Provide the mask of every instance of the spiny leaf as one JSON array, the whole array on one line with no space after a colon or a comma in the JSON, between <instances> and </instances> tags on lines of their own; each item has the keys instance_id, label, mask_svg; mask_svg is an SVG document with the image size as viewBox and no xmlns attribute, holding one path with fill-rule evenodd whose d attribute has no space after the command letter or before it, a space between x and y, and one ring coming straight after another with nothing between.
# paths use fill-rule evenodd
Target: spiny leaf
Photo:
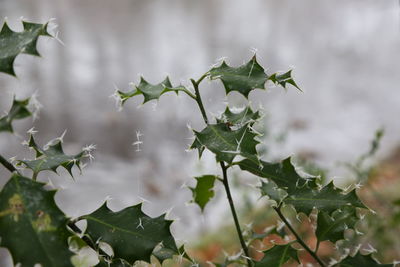
<instances>
[{"instance_id":1,"label":"spiny leaf","mask_svg":"<svg viewBox=\"0 0 400 267\"><path fill-rule=\"evenodd\" d=\"M199 153L206 148L215 154L217 161L223 161L231 163L235 157L239 155L249 159L253 162L258 162L256 147L259 142L255 138L258 134L253 133L248 126L244 126L236 130L232 130L229 126L223 123L207 125L207 127L200 132L194 131L196 138L190 149L199 149Z\"/></svg>"},{"instance_id":2,"label":"spiny leaf","mask_svg":"<svg viewBox=\"0 0 400 267\"><path fill-rule=\"evenodd\" d=\"M333 266L338 267L353 267L357 266L374 267L389 267L393 266L394 267L394 264L381 264L372 258L371 254L365 255L361 255L359 251L357 254L352 257L350 255L348 256L339 263Z\"/></svg>"},{"instance_id":3,"label":"spiny leaf","mask_svg":"<svg viewBox=\"0 0 400 267\"><path fill-rule=\"evenodd\" d=\"M167 92L174 92L178 93L180 91L188 91L184 86L180 85L176 87L173 87L168 77L162 82L158 84L154 85L149 83L142 77L141 77L139 85L135 86L134 90L127 92L116 91L121 99L122 103L125 103L126 100L137 95L144 95L144 100L143 104L151 100L155 99L159 99L160 96Z\"/></svg>"},{"instance_id":4,"label":"spiny leaf","mask_svg":"<svg viewBox=\"0 0 400 267\"><path fill-rule=\"evenodd\" d=\"M315 188L311 188L307 185L301 188L294 193L289 195L284 201L287 204L291 204L298 212L302 212L309 216L314 207L315 208L326 213L330 214L334 211L346 207L353 207L366 208L359 198L354 190L346 194L340 189L335 187L332 181L321 189Z\"/></svg>"},{"instance_id":5,"label":"spiny leaf","mask_svg":"<svg viewBox=\"0 0 400 267\"><path fill-rule=\"evenodd\" d=\"M296 262L300 262L297 255L297 250L291 247L291 244L287 244L285 245L276 245L272 248L268 250L264 251L264 257L259 261L255 263L255 267L279 267L281 266L291 259L298 261Z\"/></svg>"},{"instance_id":6,"label":"spiny leaf","mask_svg":"<svg viewBox=\"0 0 400 267\"><path fill-rule=\"evenodd\" d=\"M0 132L4 131L13 132L13 129L12 124L13 120L23 119L28 117L32 115L30 111L29 111L27 107L29 103L30 99L31 98L29 98L22 100L18 100L14 99L13 102L12 106L8 114L0 118Z\"/></svg>"},{"instance_id":7,"label":"spiny leaf","mask_svg":"<svg viewBox=\"0 0 400 267\"><path fill-rule=\"evenodd\" d=\"M12 31L6 23L4 23L0 32L0 72L2 72L15 76L15 73L13 64L17 55L23 53L37 56L41 56L37 50L36 46L39 36L51 36L47 31L47 24L39 24L22 21L24 29L22 32L16 32Z\"/></svg>"},{"instance_id":8,"label":"spiny leaf","mask_svg":"<svg viewBox=\"0 0 400 267\"><path fill-rule=\"evenodd\" d=\"M287 158L281 162L277 163L271 163L263 161L260 161L260 165L248 159L243 160L237 163L242 170L248 171L262 178L266 178L272 181L280 188L286 190L288 194L292 194L302 187L307 183L312 183L312 179L306 179L302 177L296 172L295 168L291 162L291 158Z\"/></svg>"},{"instance_id":9,"label":"spiny leaf","mask_svg":"<svg viewBox=\"0 0 400 267\"><path fill-rule=\"evenodd\" d=\"M271 180L264 180L266 181L262 181L261 180L262 184L260 188L262 196L268 196L270 199L275 201L278 207L281 203L287 196L288 195L286 191L280 188Z\"/></svg>"},{"instance_id":10,"label":"spiny leaf","mask_svg":"<svg viewBox=\"0 0 400 267\"><path fill-rule=\"evenodd\" d=\"M172 222L164 219L165 215L156 218L152 218L143 213L141 209L141 204L129 207L117 212L110 210L105 203L99 209L88 215L82 216L82 219L87 219L87 233L95 240L101 240L107 243L113 248L115 257L123 259L127 261L131 264L137 260L150 261L150 257L154 249L161 244L163 248L173 251L177 254L178 252L174 239L170 232L169 228Z\"/></svg>"},{"instance_id":11,"label":"spiny leaf","mask_svg":"<svg viewBox=\"0 0 400 267\"><path fill-rule=\"evenodd\" d=\"M80 164L82 159L87 156L87 152L83 150L79 153L75 155L66 155L63 150L62 144L62 140L57 140L50 145L46 148L39 148L34 139L32 134L28 144L30 148L34 149L36 153L36 158L33 160L18 160L19 164L23 164L30 169L36 174L40 172L45 170L49 170L57 172L57 168L61 166L65 168L70 174L72 177L72 169L75 164L80 169Z\"/></svg>"},{"instance_id":12,"label":"spiny leaf","mask_svg":"<svg viewBox=\"0 0 400 267\"><path fill-rule=\"evenodd\" d=\"M293 79L291 75L292 70L290 70L285 73L281 74L279 74L275 73L270 76L269 76L268 80L271 80L273 83L281 85L284 88L286 88L286 84L288 83L292 85L301 91L301 90L297 85Z\"/></svg>"},{"instance_id":13,"label":"spiny leaf","mask_svg":"<svg viewBox=\"0 0 400 267\"><path fill-rule=\"evenodd\" d=\"M268 77L263 68L257 61L255 55L249 62L243 65L236 68L228 66L224 60L220 66L212 68L209 72L209 77L212 79L220 79L224 86L227 94L232 91L236 91L242 94L247 98L249 94L252 90L257 88L261 89L265 89L265 84L268 79Z\"/></svg>"},{"instance_id":14,"label":"spiny leaf","mask_svg":"<svg viewBox=\"0 0 400 267\"><path fill-rule=\"evenodd\" d=\"M56 191L48 191L43 188L44 184L36 182L30 179L14 174L0 193L0 228L1 246L6 247L11 253L14 263L20 263L22 267L30 267L39 263L43 266L48 267L54 266L55 267L72 266L70 259L73 254L68 250L68 236L71 235L66 228L67 220L63 212L59 209L54 201L54 196Z\"/></svg>"},{"instance_id":15,"label":"spiny leaf","mask_svg":"<svg viewBox=\"0 0 400 267\"><path fill-rule=\"evenodd\" d=\"M215 193L213 189L215 180L219 178L218 177L214 175L204 175L200 177L194 177L197 181L196 187L195 188L189 187L191 189L193 196L193 201L199 205L202 211L203 211L207 203L213 198Z\"/></svg>"},{"instance_id":16,"label":"spiny leaf","mask_svg":"<svg viewBox=\"0 0 400 267\"><path fill-rule=\"evenodd\" d=\"M356 211L353 207L343 207L343 208L335 211L330 215L324 211L319 211L318 215L317 224L316 235L319 242L326 240L328 240L334 243L339 240L344 239L344 233L346 229L353 228L358 220L359 220L357 216Z\"/></svg>"},{"instance_id":17,"label":"spiny leaf","mask_svg":"<svg viewBox=\"0 0 400 267\"><path fill-rule=\"evenodd\" d=\"M240 126L240 127L247 124L252 124L261 118L260 112L259 111L255 112L253 112L251 108L248 106L238 112L234 112L228 107L227 106L224 112L219 119L218 117L216 122L221 123L227 123L233 126Z\"/></svg>"}]
</instances>

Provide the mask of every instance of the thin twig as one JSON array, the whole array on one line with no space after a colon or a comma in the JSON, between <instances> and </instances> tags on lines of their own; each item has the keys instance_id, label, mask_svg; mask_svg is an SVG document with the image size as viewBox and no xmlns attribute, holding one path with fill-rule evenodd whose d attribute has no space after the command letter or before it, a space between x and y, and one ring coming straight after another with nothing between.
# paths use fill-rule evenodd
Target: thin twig
<instances>
[{"instance_id":1,"label":"thin twig","mask_svg":"<svg viewBox=\"0 0 400 267\"><path fill-rule=\"evenodd\" d=\"M321 267L325 267L326 266L322 261L316 254L315 252L310 249L291 225L282 213L281 210L281 206L277 206L279 207L273 207L274 209L278 214L281 219L290 230L296 238L297 242L316 260L320 265Z\"/></svg>"},{"instance_id":2,"label":"thin twig","mask_svg":"<svg viewBox=\"0 0 400 267\"><path fill-rule=\"evenodd\" d=\"M0 154L0 162L5 168L11 172L17 172L17 169L9 162L2 156Z\"/></svg>"}]
</instances>

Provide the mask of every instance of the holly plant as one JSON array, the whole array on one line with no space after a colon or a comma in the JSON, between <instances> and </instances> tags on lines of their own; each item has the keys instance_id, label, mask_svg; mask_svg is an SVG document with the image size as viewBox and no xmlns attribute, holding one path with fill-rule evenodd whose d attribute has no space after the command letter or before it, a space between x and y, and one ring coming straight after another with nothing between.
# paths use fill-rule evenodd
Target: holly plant
<instances>
[{"instance_id":1,"label":"holly plant","mask_svg":"<svg viewBox=\"0 0 400 267\"><path fill-rule=\"evenodd\" d=\"M239 112L227 106L224 112L215 118L210 118L203 103L200 92L200 84L207 79L221 81L227 95L235 91L247 99L255 89L265 90L267 81L283 87L292 86L299 89L290 72L267 74L254 55L245 65L233 67L224 62L208 71L198 79L190 79L192 86L173 85L168 76L159 84L152 84L143 79L128 92L117 92L123 105L131 98L143 96L145 103L159 99L165 93L185 94L196 103L204 122L203 128L192 131L195 137L190 149L198 150L199 158L206 149L214 154L216 162L220 167L220 173L206 174L195 178L196 186L192 187L193 200L203 212L216 194L215 186L221 182L227 197L241 250L235 259L227 258L223 263L212 263L216 266L254 266L258 267L279 266L292 262L301 262L299 251L304 250L321 266L328 266L327 261L319 256L319 245L322 241L335 243L345 238L345 231L350 229L357 230L357 223L360 219L359 211L368 209L358 197L355 189L346 191L335 186L333 182L323 184L318 178L301 176L291 158L272 163L264 160L258 153L258 146L261 142L261 135L254 129L262 119L260 111L253 109L249 103ZM163 262L168 259L176 259L177 264L195 264L182 246L178 246L170 230L171 220L166 219L165 214L153 218L143 212L141 204L130 206L118 211L111 210L106 202L94 211L72 219L60 209L54 199L56 191L38 180L42 172L56 173L63 167L72 177L75 169L81 171L83 163L92 157L91 152L94 146L87 146L70 155L64 152L62 137L54 139L44 146L38 145L34 136L35 132L32 128L24 145L34 154L29 158L8 160L0 154L0 163L11 173L7 182L0 191L0 245L9 251L15 265L23 267L30 266L54 267L81 266L132 266L139 262ZM252 240L266 238L271 232L255 233L249 238L243 234L232 196L230 183L232 171L254 174L260 179L259 197L267 197L272 201L271 206L293 237L264 251L261 258L253 258L249 244ZM5 22L0 33L0 72L15 76L13 61L20 53L39 55L36 45L41 36L51 37L47 29L48 24L38 24L23 21L24 31L14 32ZM315 229L316 243L313 250L302 238L285 213L285 207L291 207L296 213L308 217L316 216ZM14 99L9 112L0 118L0 134L13 133L13 121L31 116L28 99L22 100ZM335 266L392 266L378 263L371 255L363 255L358 251L352 254L343 255L336 261ZM86 228L81 227L78 222L86 222Z\"/></svg>"}]
</instances>

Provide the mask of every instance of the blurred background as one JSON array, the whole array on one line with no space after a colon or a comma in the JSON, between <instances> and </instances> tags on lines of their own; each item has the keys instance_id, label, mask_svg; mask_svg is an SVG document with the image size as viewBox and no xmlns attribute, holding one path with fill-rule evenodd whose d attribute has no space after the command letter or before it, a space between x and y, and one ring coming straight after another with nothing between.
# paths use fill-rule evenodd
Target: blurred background
<instances>
[{"instance_id":1,"label":"blurred background","mask_svg":"<svg viewBox=\"0 0 400 267\"><path fill-rule=\"evenodd\" d=\"M328 172L338 185L347 183L350 175L340 162L355 162L360 155L367 152L376 130L383 127L386 132L373 162L393 162L399 143L400 83L400 9L398 0L344 0L334 1L322 0L282 1L262 0L247 1L191 0L147 1L131 0L35 0L0 0L0 14L14 30L22 30L20 18L34 22L52 21L59 40L40 38L38 47L43 57L19 56L15 62L18 79L0 73L0 111L8 111L14 94L18 99L35 94L43 107L36 121L22 120L15 123L16 135L2 134L0 141L1 154L9 158L29 156L21 143L28 136L25 132L33 126L39 131L36 138L43 145L67 130L64 140L66 152L75 153L85 145L96 144L95 160L80 175L76 170L75 182L62 170L59 176L52 173L41 174L39 179L61 189L56 196L57 202L68 216L75 217L92 211L107 199L114 211L145 200L144 209L149 215L156 216L168 211L168 217L177 220L172 226L174 235L183 242L197 240L200 234L218 229L231 218L223 192L218 195L202 214L197 206L189 203L192 194L186 185L195 185L194 176L205 173L219 173L212 155L206 153L199 164L196 151L186 151L193 135L187 126L200 131L203 126L200 114L190 98L170 94L142 106L142 98L130 99L120 112L112 96L116 89L130 90L129 82L137 83L141 74L154 85L169 75L173 84L189 85L189 78L198 78L224 57L230 65L237 66L249 60L256 50L259 63L270 73L292 69L294 78L304 92L293 89L270 88L267 92L258 90L250 95L253 107L263 106L265 110L266 160L277 160L293 154L312 162ZM242 106L246 103L241 95L233 93L226 98L220 82L205 82L201 89L206 107L212 116L223 111L227 101L232 108ZM242 186L235 187L234 197L242 204L243 189L256 192L248 183L255 183L250 177L237 182ZM1 169L0 187L6 183L9 175ZM134 144L139 133L141 142L140 149ZM7 251L0 249L0 258L6 259ZM397 169L391 172L391 178L399 173Z\"/></svg>"}]
</instances>

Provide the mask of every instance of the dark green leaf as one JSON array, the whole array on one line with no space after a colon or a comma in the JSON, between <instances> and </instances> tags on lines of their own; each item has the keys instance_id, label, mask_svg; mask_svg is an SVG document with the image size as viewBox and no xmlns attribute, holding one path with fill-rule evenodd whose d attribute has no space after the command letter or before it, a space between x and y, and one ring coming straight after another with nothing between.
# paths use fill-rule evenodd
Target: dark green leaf
<instances>
[{"instance_id":1,"label":"dark green leaf","mask_svg":"<svg viewBox=\"0 0 400 267\"><path fill-rule=\"evenodd\" d=\"M358 220L357 214L356 213L356 209L353 207L344 207L340 209L333 212L331 216L325 211L319 211L318 215L317 224L316 235L319 241L320 242L326 240L328 240L334 243L339 240L344 239L344 234L345 230L349 228L353 228Z\"/></svg>"},{"instance_id":2,"label":"dark green leaf","mask_svg":"<svg viewBox=\"0 0 400 267\"><path fill-rule=\"evenodd\" d=\"M14 65L14 61L18 54L24 53L32 55L39 56L36 46L39 36L51 36L47 31L47 24L39 24L22 21L24 29L22 32L16 32L12 31L6 23L4 23L0 32L0 71L15 76Z\"/></svg>"},{"instance_id":3,"label":"dark green leaf","mask_svg":"<svg viewBox=\"0 0 400 267\"><path fill-rule=\"evenodd\" d=\"M88 215L81 217L87 220L87 233L95 240L101 240L107 243L113 248L115 257L123 259L127 261L131 264L137 260L150 261L150 257L154 249L159 245L166 249L173 251L178 255L178 248L176 247L174 239L170 232L169 228L172 222L164 219L165 215L156 218L152 218L143 213L141 209L141 204L129 207L117 212L110 210L105 203L99 209Z\"/></svg>"},{"instance_id":4,"label":"dark green leaf","mask_svg":"<svg viewBox=\"0 0 400 267\"><path fill-rule=\"evenodd\" d=\"M247 98L249 94L252 90L257 88L261 89L265 89L265 82L269 79L263 68L257 61L255 55L249 62L243 65L236 68L228 66L225 61L218 67L214 67L209 71L209 75L211 79L220 79L224 86L227 94L232 91L236 91L242 94Z\"/></svg>"},{"instance_id":5,"label":"dark green leaf","mask_svg":"<svg viewBox=\"0 0 400 267\"><path fill-rule=\"evenodd\" d=\"M358 266L367 267L388 267L392 266L394 267L394 264L381 264L372 258L371 254L367 255L361 255L359 251L355 256L351 257L352 256L348 256L339 263L333 266L338 267L354 267Z\"/></svg>"},{"instance_id":6,"label":"dark green leaf","mask_svg":"<svg viewBox=\"0 0 400 267\"><path fill-rule=\"evenodd\" d=\"M215 180L219 178L218 177L213 175L204 175L200 177L195 177L196 181L197 179L197 184L195 188L188 187L192 190L193 197L193 201L199 205L202 211L203 211L207 203L213 198L215 193L213 189Z\"/></svg>"},{"instance_id":7,"label":"dark green leaf","mask_svg":"<svg viewBox=\"0 0 400 267\"><path fill-rule=\"evenodd\" d=\"M284 88L286 88L286 84L288 83L292 85L301 91L301 90L297 85L293 79L291 75L292 70L289 70L288 72L281 74L279 74L275 73L270 76L269 76L268 80L271 80L273 83L281 85Z\"/></svg>"},{"instance_id":8,"label":"dark green leaf","mask_svg":"<svg viewBox=\"0 0 400 267\"><path fill-rule=\"evenodd\" d=\"M232 112L227 106L223 114L217 120L218 123L227 123L233 126L237 125L241 127L242 126L250 123L251 124L255 122L261 118L259 111L255 112L254 113L248 105L247 107L246 107L242 110L238 112Z\"/></svg>"},{"instance_id":9,"label":"dark green leaf","mask_svg":"<svg viewBox=\"0 0 400 267\"><path fill-rule=\"evenodd\" d=\"M285 245L276 245L272 248L268 250L264 251L264 256L261 260L261 261L255 263L255 267L279 267L281 266L291 259L298 261L296 262L300 262L297 255L297 250L291 247L291 244L287 244Z\"/></svg>"},{"instance_id":10,"label":"dark green leaf","mask_svg":"<svg viewBox=\"0 0 400 267\"><path fill-rule=\"evenodd\" d=\"M275 201L278 206L280 205L280 204L287 196L288 195L286 191L280 188L271 180L264 180L266 181L262 181L261 180L262 184L260 188L262 196L268 196L270 199Z\"/></svg>"},{"instance_id":11,"label":"dark green leaf","mask_svg":"<svg viewBox=\"0 0 400 267\"><path fill-rule=\"evenodd\" d=\"M279 188L286 190L288 194L292 194L302 187L307 183L313 184L310 179L306 179L302 177L296 172L295 168L291 162L291 158L288 158L278 163L272 163L261 161L261 165L248 159L243 160L238 163L239 167L243 170L248 171L260 177L269 179L275 183Z\"/></svg>"},{"instance_id":12,"label":"dark green leaf","mask_svg":"<svg viewBox=\"0 0 400 267\"><path fill-rule=\"evenodd\" d=\"M82 159L88 155L87 151L83 150L79 153L75 155L66 155L63 151L62 144L62 140L57 140L52 144L45 148L39 148L34 139L32 134L29 141L29 147L35 150L36 154L36 158L33 160L18 160L19 164L23 164L30 169L36 174L42 171L46 170L50 170L56 172L57 168L61 166L65 168L70 174L72 177L72 169L75 164L80 169L80 164Z\"/></svg>"},{"instance_id":13,"label":"dark green leaf","mask_svg":"<svg viewBox=\"0 0 400 267\"><path fill-rule=\"evenodd\" d=\"M170 92L174 92L178 93L179 91L183 91L187 92L187 89L183 86L173 87L168 77L162 82L158 84L154 85L149 83L142 77L141 77L139 85L135 86L134 90L127 92L116 91L121 99L122 103L125 103L126 100L137 95L144 95L144 103L154 99L159 99L159 97L165 93Z\"/></svg>"},{"instance_id":14,"label":"dark green leaf","mask_svg":"<svg viewBox=\"0 0 400 267\"><path fill-rule=\"evenodd\" d=\"M244 126L236 130L232 130L229 126L223 123L218 123L220 124L207 125L207 127L200 132L194 131L196 139L190 148L197 149L201 152L205 147L215 154L217 161L223 161L231 163L236 156L240 155L250 160L256 164L258 161L258 157L256 149L256 145L260 143L254 138L257 136L248 126Z\"/></svg>"},{"instance_id":15,"label":"dark green leaf","mask_svg":"<svg viewBox=\"0 0 400 267\"><path fill-rule=\"evenodd\" d=\"M12 124L13 120L22 119L31 116L31 112L29 111L27 107L29 103L30 99L31 98L29 98L22 100L18 100L14 99L13 102L12 106L8 114L0 118L0 132L4 131L13 132L13 129Z\"/></svg>"},{"instance_id":16,"label":"dark green leaf","mask_svg":"<svg viewBox=\"0 0 400 267\"><path fill-rule=\"evenodd\" d=\"M289 195L284 201L287 204L293 205L297 212L302 212L309 216L314 207L315 208L326 213L330 214L334 211L346 207L353 207L366 208L364 204L360 200L356 194L356 191L354 190L346 194L340 189L335 187L332 180L332 182L320 189L316 188L310 188L309 186L305 186L301 188L294 193Z\"/></svg>"},{"instance_id":17,"label":"dark green leaf","mask_svg":"<svg viewBox=\"0 0 400 267\"><path fill-rule=\"evenodd\" d=\"M1 246L6 247L10 252L15 264L20 263L22 267L31 267L38 263L45 267L55 266L53 267L72 266L70 259L73 254L68 250L68 238L70 234L66 228L67 220L64 214L56 205L54 201L54 196L56 191L48 191L43 189L44 184L36 182L18 175L15 173L4 187L0 194L0 228Z\"/></svg>"}]
</instances>

